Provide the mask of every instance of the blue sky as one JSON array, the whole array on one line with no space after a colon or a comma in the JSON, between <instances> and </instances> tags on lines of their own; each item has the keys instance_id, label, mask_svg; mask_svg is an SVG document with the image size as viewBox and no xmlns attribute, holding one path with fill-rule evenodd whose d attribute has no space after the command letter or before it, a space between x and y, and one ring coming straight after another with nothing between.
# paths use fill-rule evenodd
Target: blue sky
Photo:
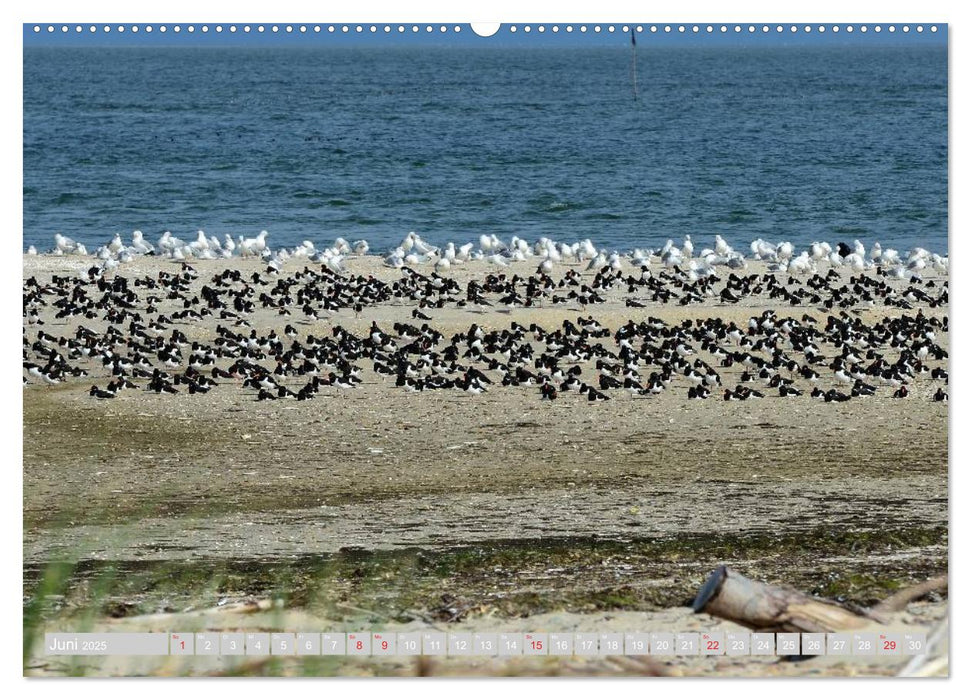
<instances>
[{"instance_id":1,"label":"blue sky","mask_svg":"<svg viewBox=\"0 0 971 700\"><path fill-rule=\"evenodd\" d=\"M405 25L406 32L399 33L397 23L385 34L384 24L374 24L376 33L369 31L373 23L337 24L333 33L327 31L330 25L321 23L320 33L314 32L315 23L264 23L264 32L257 32L258 24L250 23L251 32L242 31L246 23L235 23L236 31L230 32L231 23L191 23L194 32L187 31L190 23L166 23L166 32L159 31L162 24L124 24L125 31L119 32L119 23L110 24L111 31L106 33L102 22L92 34L89 24L84 24L80 33L76 31L77 24L69 24L67 33L62 30L63 24L25 24L23 28L24 46L274 46L286 47L395 46L556 47L600 47L629 45L629 35L623 32L623 25L614 23L615 31L610 33L607 25L586 24L587 32L580 31L581 24L558 24L559 32L552 32L552 24L543 25L545 31L539 32L540 24L504 24L496 35L486 38L476 36L468 25L460 25L461 31L456 33L452 23L443 34L440 23L427 32L427 24L419 25L419 32L412 32L413 25ZM637 36L639 46L736 46L741 47L847 45L859 46L892 45L946 46L948 25L931 23L896 24L894 33L888 30L889 24L882 24L880 33L875 31L876 23L868 23L865 34L857 23L849 33L846 24L825 24L826 31L819 32L820 24L798 24L796 33L791 31L792 24L783 24L784 31L776 32L777 24L770 24L767 33L759 23L754 34L749 31L750 24L728 24L726 33L721 31L722 24L712 22L713 32L707 33L708 23L664 24L639 23L627 26L642 27ZM306 33L299 32L301 25L306 27ZM41 32L34 32L34 26L40 26ZM178 24L182 31L173 31Z\"/></svg>"}]
</instances>

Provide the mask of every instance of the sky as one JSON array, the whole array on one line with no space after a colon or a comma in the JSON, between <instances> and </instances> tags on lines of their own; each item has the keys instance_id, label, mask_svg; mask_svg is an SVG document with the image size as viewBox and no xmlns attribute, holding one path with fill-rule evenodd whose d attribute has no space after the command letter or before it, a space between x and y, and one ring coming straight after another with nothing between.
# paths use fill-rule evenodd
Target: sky
<instances>
[{"instance_id":1,"label":"sky","mask_svg":"<svg viewBox=\"0 0 971 700\"><path fill-rule=\"evenodd\" d=\"M372 46L536 47L605 47L630 44L630 27L641 28L636 34L638 46L697 46L738 47L847 45L860 46L895 45L947 46L947 25L939 23L896 24L892 33L889 24L866 24L867 32L861 31L863 24L783 25L783 32L776 31L779 25L744 25L711 23L712 33L707 31L709 24L640 24L630 25L614 24L612 33L608 24L557 24L558 31L553 32L553 24L504 24L492 37L480 37L466 24L432 25L432 32L427 31L429 25L406 25L403 33L395 23L386 33L384 24L363 24L265 23L263 32L253 23L164 23L166 31L160 31L163 24L92 24L76 25L27 23L23 25L24 46L118 46L190 47L257 46L299 47Z\"/></svg>"}]
</instances>

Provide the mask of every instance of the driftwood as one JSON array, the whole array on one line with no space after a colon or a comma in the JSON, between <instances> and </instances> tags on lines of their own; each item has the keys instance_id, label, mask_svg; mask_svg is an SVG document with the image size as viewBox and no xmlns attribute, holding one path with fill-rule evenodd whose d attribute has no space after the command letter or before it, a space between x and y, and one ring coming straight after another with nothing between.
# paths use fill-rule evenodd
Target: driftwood
<instances>
[{"instance_id":1,"label":"driftwood","mask_svg":"<svg viewBox=\"0 0 971 700\"><path fill-rule=\"evenodd\" d=\"M751 629L769 632L807 632L812 633L859 629L871 623L878 616L863 616L838 605L807 596L797 591L750 580L733 570L721 565L711 575L702 587L694 601L693 608L695 613L702 612L735 622Z\"/></svg>"},{"instance_id":2,"label":"driftwood","mask_svg":"<svg viewBox=\"0 0 971 700\"><path fill-rule=\"evenodd\" d=\"M251 614L268 611L279 606L273 600L257 600L253 599L210 608L167 613L156 613L117 619L110 621L120 623L129 623L134 620L145 622L158 622L172 619L232 613L239 614Z\"/></svg>"},{"instance_id":3,"label":"driftwood","mask_svg":"<svg viewBox=\"0 0 971 700\"><path fill-rule=\"evenodd\" d=\"M945 618L939 622L928 638L925 653L912 658L897 675L903 677L926 677L947 675L949 668L949 656L947 646L948 639L949 621Z\"/></svg>"},{"instance_id":4,"label":"driftwood","mask_svg":"<svg viewBox=\"0 0 971 700\"><path fill-rule=\"evenodd\" d=\"M904 610L909 603L931 593L946 590L948 586L948 577L945 575L902 589L873 608L876 613L889 613Z\"/></svg>"}]
</instances>

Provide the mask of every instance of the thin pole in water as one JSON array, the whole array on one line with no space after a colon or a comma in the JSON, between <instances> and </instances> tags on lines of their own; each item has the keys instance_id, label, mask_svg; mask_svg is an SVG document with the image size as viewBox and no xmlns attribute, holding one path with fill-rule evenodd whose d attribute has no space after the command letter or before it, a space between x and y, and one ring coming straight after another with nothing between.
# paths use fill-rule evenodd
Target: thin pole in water
<instances>
[{"instance_id":1,"label":"thin pole in water","mask_svg":"<svg viewBox=\"0 0 971 700\"><path fill-rule=\"evenodd\" d=\"M633 98L636 103L638 98L637 83L637 67L636 44L635 31L634 27L631 27L631 44L632 48L631 67L632 76Z\"/></svg>"}]
</instances>

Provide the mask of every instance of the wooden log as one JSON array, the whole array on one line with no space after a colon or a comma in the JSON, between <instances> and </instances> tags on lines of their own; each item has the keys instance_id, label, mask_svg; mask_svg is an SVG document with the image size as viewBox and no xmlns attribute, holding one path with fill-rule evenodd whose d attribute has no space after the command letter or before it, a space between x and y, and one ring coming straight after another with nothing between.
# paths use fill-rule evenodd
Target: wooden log
<instances>
[{"instance_id":1,"label":"wooden log","mask_svg":"<svg viewBox=\"0 0 971 700\"><path fill-rule=\"evenodd\" d=\"M897 592L873 608L875 612L884 613L898 612L905 609L909 603L933 592L945 591L948 587L948 577L943 575L909 587Z\"/></svg>"},{"instance_id":2,"label":"wooden log","mask_svg":"<svg viewBox=\"0 0 971 700\"><path fill-rule=\"evenodd\" d=\"M146 622L160 622L180 618L188 618L212 615L223 615L232 613L239 614L250 614L268 611L278 607L273 600L248 600L204 609L167 613L157 613L121 618L111 618L107 622L117 624L129 624L133 621Z\"/></svg>"},{"instance_id":3,"label":"wooden log","mask_svg":"<svg viewBox=\"0 0 971 700\"><path fill-rule=\"evenodd\" d=\"M701 588L692 606L696 614L702 612L738 623L753 630L771 632L829 632L858 629L870 624L872 619L861 616L835 604L807 596L797 591L753 581L724 566L719 566Z\"/></svg>"}]
</instances>

